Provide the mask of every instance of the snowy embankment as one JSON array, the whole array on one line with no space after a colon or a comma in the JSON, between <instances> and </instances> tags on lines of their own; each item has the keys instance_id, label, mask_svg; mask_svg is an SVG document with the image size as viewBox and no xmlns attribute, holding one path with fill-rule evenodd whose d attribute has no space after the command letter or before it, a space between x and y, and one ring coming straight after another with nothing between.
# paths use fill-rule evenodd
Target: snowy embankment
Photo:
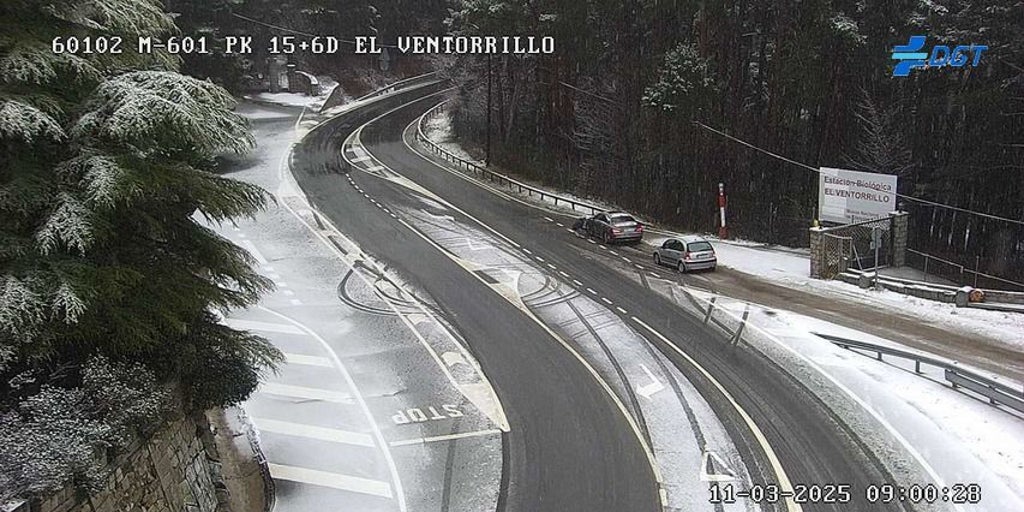
<instances>
[{"instance_id":1,"label":"snowy embankment","mask_svg":"<svg viewBox=\"0 0 1024 512\"><path fill-rule=\"evenodd\" d=\"M264 92L246 96L246 98L253 101L293 107L304 107L312 109L319 109L324 103L338 85L337 81L325 76L317 76L320 83L320 94L316 96L311 96L299 93L284 92L274 93Z\"/></svg>"},{"instance_id":2,"label":"snowy embankment","mask_svg":"<svg viewBox=\"0 0 1024 512\"><path fill-rule=\"evenodd\" d=\"M708 236L715 244L719 259L719 264L781 286L820 294L824 299L858 303L919 319L922 323L933 324L964 335L985 338L1017 350L1024 349L1024 315L1013 313L963 308L957 308L952 304L940 303L887 291L864 290L840 281L826 281L809 278L809 252L806 248L767 247L763 244L739 240L724 241ZM473 157L461 147L446 113L424 119L424 134L445 150L461 158L483 166L483 162ZM567 214L582 215L580 211L573 211L564 204L556 206L551 202L520 194L523 199L543 208ZM683 235L683 233L652 229L646 242L653 246L659 246L666 237ZM550 193L607 209L617 209L612 205L589 199L582 199L566 192L548 189ZM544 187L530 183L535 189Z\"/></svg>"}]
</instances>

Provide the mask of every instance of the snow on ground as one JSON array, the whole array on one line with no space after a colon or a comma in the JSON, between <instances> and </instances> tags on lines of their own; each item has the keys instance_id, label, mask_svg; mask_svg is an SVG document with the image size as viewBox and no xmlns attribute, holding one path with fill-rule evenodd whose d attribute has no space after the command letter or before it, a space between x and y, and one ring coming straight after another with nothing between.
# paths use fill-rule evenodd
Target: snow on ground
<instances>
[{"instance_id":1,"label":"snow on ground","mask_svg":"<svg viewBox=\"0 0 1024 512\"><path fill-rule=\"evenodd\" d=\"M319 109L324 103L338 84L336 81L324 76L317 77L320 82L321 88L320 95L316 96L311 96L299 93L284 92L274 93L264 92L247 96L247 99L255 101L275 104L284 106L303 107L314 109Z\"/></svg>"},{"instance_id":2,"label":"snow on ground","mask_svg":"<svg viewBox=\"0 0 1024 512\"><path fill-rule=\"evenodd\" d=\"M789 248L742 240L722 240L709 236L716 248L720 265L784 286L805 291L810 290L834 300L855 302L921 319L923 323L936 324L967 335L984 337L1016 349L1024 349L1024 315L1013 313L964 308L887 291L864 290L840 281L827 281L809 278L809 250L805 248ZM475 159L462 148L454 136L449 116L445 113L424 119L425 135L446 150L461 158L483 165L481 161ZM563 203L555 207L550 200L541 202L536 196L530 197L521 194L522 198L546 209L555 209L561 212L582 215L579 211L574 212ZM667 237L685 234L650 228L646 242L658 247ZM613 206L588 199L581 199L561 191L551 191L563 197L607 209L618 209ZM527 183L537 188L544 188L533 183Z\"/></svg>"},{"instance_id":3,"label":"snow on ground","mask_svg":"<svg viewBox=\"0 0 1024 512\"><path fill-rule=\"evenodd\" d=\"M903 478L922 484L934 481L944 486L960 482L978 483L982 489L982 505L957 507L953 510L1024 510L1024 416L1010 410L992 406L977 396L954 390L946 383L941 369L923 367L924 374L915 374L912 363L890 357L881 363L869 355L840 348L812 333L826 333L886 345L897 345L891 341L798 314L718 296L714 316L734 328L745 309L750 313L743 337L745 344L774 360L807 384L865 441ZM664 286L674 287L676 296L688 293L706 308L712 294L691 289L684 293L677 283L665 282L653 288L660 293L672 295ZM922 474L915 476L912 468L920 466Z\"/></svg>"}]
</instances>

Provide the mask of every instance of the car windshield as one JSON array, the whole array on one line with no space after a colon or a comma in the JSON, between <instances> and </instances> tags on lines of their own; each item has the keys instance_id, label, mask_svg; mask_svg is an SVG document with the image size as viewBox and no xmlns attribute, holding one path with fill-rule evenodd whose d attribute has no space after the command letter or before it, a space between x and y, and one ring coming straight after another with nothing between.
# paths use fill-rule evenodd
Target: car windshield
<instances>
[{"instance_id":1,"label":"car windshield","mask_svg":"<svg viewBox=\"0 0 1024 512\"><path fill-rule=\"evenodd\" d=\"M700 241L696 242L690 242L688 245L688 250L691 252L695 252L708 251L713 250L711 244L705 241Z\"/></svg>"}]
</instances>

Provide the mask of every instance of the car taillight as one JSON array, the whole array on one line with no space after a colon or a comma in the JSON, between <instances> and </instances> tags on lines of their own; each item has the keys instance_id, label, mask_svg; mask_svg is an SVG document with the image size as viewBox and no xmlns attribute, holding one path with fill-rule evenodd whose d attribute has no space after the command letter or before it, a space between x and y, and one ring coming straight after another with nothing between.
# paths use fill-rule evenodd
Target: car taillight
<instances>
[{"instance_id":1,"label":"car taillight","mask_svg":"<svg viewBox=\"0 0 1024 512\"><path fill-rule=\"evenodd\" d=\"M638 231L642 232L644 226L641 224L637 224L636 229L636 231Z\"/></svg>"},{"instance_id":2,"label":"car taillight","mask_svg":"<svg viewBox=\"0 0 1024 512\"><path fill-rule=\"evenodd\" d=\"M621 230L617 228L612 228L612 233L617 233L615 234L621 233Z\"/></svg>"},{"instance_id":3,"label":"car taillight","mask_svg":"<svg viewBox=\"0 0 1024 512\"><path fill-rule=\"evenodd\" d=\"M684 258L685 260L689 260L690 258L690 252L686 251L688 252L684 252Z\"/></svg>"}]
</instances>

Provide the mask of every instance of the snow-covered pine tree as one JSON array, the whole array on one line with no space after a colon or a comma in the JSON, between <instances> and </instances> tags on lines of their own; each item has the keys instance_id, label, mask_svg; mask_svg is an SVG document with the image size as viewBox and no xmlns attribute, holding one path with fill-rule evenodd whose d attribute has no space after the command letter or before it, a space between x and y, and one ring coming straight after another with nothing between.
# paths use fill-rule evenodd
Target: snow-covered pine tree
<instances>
[{"instance_id":1,"label":"snow-covered pine tree","mask_svg":"<svg viewBox=\"0 0 1024 512\"><path fill-rule=\"evenodd\" d=\"M281 355L261 338L220 325L208 309L238 307L253 303L271 284L254 272L249 255L199 223L200 218L221 222L256 212L267 200L260 189L215 175L214 155L222 151L246 151L254 142L243 119L231 112L234 100L220 87L175 73L177 60L166 54L137 54L131 46L138 36L170 36L176 29L156 0L15 0L0 3L0 418L0 438L5 444L71 435L66 446L116 446L117 441L99 433L119 430L108 409L90 406L73 414L108 426L40 430L31 428L48 415L53 396L92 389L84 384L87 363L101 357L154 374L155 382L179 384L189 407L197 409L240 401L254 389L261 372L273 367ZM91 465L81 459L91 450L77 450L58 470L39 472L39 461L3 458L0 467L0 487L40 492L71 479L80 480ZM69 53L68 39L123 38L118 53ZM62 405L98 402L97 393Z\"/></svg>"}]
</instances>

